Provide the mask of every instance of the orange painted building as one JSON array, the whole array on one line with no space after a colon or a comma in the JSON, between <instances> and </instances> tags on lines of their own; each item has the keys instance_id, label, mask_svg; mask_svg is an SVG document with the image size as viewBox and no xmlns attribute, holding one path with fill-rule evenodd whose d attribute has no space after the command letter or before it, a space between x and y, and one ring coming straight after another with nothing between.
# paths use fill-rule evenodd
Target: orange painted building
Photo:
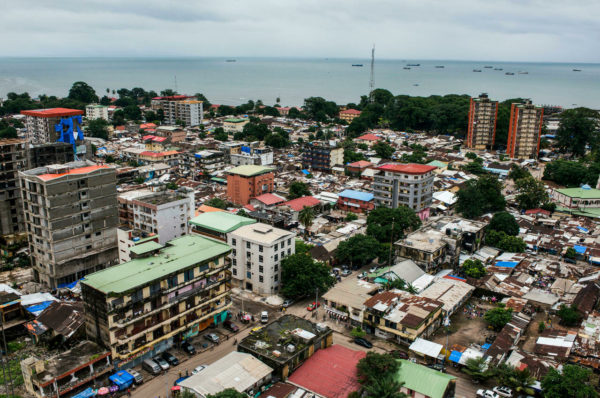
<instances>
[{"instance_id":1,"label":"orange painted building","mask_svg":"<svg viewBox=\"0 0 600 398\"><path fill-rule=\"evenodd\" d=\"M274 186L274 176L273 169L267 167L252 165L245 165L236 167L228 171L227 182L227 196L228 200L237 205L247 205L251 199L266 193L272 193Z\"/></svg>"},{"instance_id":2,"label":"orange painted building","mask_svg":"<svg viewBox=\"0 0 600 398\"><path fill-rule=\"evenodd\" d=\"M540 145L541 133L543 122L543 108L534 105L528 99L524 104L513 103L511 106L509 129L506 152L511 158L522 159L533 159L538 157Z\"/></svg>"},{"instance_id":3,"label":"orange painted building","mask_svg":"<svg viewBox=\"0 0 600 398\"><path fill-rule=\"evenodd\" d=\"M494 144L496 132L496 128L498 109L498 102L490 100L487 94L482 94L477 98L471 98L468 119L468 130L465 145L468 148L483 149L491 149Z\"/></svg>"}]
</instances>

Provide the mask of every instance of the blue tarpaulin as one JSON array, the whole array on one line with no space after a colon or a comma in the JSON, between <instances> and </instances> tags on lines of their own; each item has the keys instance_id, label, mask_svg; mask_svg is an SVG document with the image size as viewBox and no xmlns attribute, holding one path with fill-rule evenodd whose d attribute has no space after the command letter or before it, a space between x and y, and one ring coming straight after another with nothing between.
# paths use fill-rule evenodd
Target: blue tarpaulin
<instances>
[{"instance_id":1,"label":"blue tarpaulin","mask_svg":"<svg viewBox=\"0 0 600 398\"><path fill-rule=\"evenodd\" d=\"M96 392L90 387L76 395L71 398L85 398L94 397L96 396Z\"/></svg>"},{"instance_id":2,"label":"blue tarpaulin","mask_svg":"<svg viewBox=\"0 0 600 398\"><path fill-rule=\"evenodd\" d=\"M41 303L27 307L26 310L31 313L37 316L40 313L50 305L53 301L46 301Z\"/></svg>"},{"instance_id":3,"label":"blue tarpaulin","mask_svg":"<svg viewBox=\"0 0 600 398\"><path fill-rule=\"evenodd\" d=\"M247 153L251 153L251 148L247 146L242 146L241 148L241 152Z\"/></svg>"},{"instance_id":4,"label":"blue tarpaulin","mask_svg":"<svg viewBox=\"0 0 600 398\"><path fill-rule=\"evenodd\" d=\"M456 350L452 351L449 357L449 360L456 363L459 363L461 356L462 358L462 353L459 351L454 351Z\"/></svg>"},{"instance_id":5,"label":"blue tarpaulin","mask_svg":"<svg viewBox=\"0 0 600 398\"><path fill-rule=\"evenodd\" d=\"M587 247L578 245L574 245L574 250L579 254L584 254L587 249Z\"/></svg>"},{"instance_id":6,"label":"blue tarpaulin","mask_svg":"<svg viewBox=\"0 0 600 398\"><path fill-rule=\"evenodd\" d=\"M581 231L585 233L588 233L589 231L589 230L583 227L579 226L577 228Z\"/></svg>"},{"instance_id":7,"label":"blue tarpaulin","mask_svg":"<svg viewBox=\"0 0 600 398\"><path fill-rule=\"evenodd\" d=\"M499 261L494 264L497 267L515 268L518 263L518 262L500 261Z\"/></svg>"},{"instance_id":8,"label":"blue tarpaulin","mask_svg":"<svg viewBox=\"0 0 600 398\"><path fill-rule=\"evenodd\" d=\"M305 170L302 170L302 173L306 175L310 174L310 173L307 169L303 169Z\"/></svg>"},{"instance_id":9,"label":"blue tarpaulin","mask_svg":"<svg viewBox=\"0 0 600 398\"><path fill-rule=\"evenodd\" d=\"M487 344L483 344L482 347L483 350L488 350L491 346L491 344L489 343L485 343Z\"/></svg>"},{"instance_id":10,"label":"blue tarpaulin","mask_svg":"<svg viewBox=\"0 0 600 398\"><path fill-rule=\"evenodd\" d=\"M120 371L110 376L109 375L109 380L119 387L119 390L122 391L128 388L133 384L134 378L131 374L126 371Z\"/></svg>"},{"instance_id":11,"label":"blue tarpaulin","mask_svg":"<svg viewBox=\"0 0 600 398\"><path fill-rule=\"evenodd\" d=\"M69 283L66 283L60 284L56 287L60 289L65 288L70 289L74 288L79 280Z\"/></svg>"}]
</instances>

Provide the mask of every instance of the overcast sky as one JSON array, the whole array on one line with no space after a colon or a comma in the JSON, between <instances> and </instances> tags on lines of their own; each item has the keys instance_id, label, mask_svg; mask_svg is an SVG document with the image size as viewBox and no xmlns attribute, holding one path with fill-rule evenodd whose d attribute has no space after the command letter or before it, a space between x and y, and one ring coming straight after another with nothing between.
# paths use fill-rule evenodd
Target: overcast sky
<instances>
[{"instance_id":1,"label":"overcast sky","mask_svg":"<svg viewBox=\"0 0 600 398\"><path fill-rule=\"evenodd\" d=\"M375 43L377 58L582 62L600 62L600 0L361 0L106 0L0 0L0 56L211 56L234 57L252 56L337 57L369 57L371 44Z\"/></svg>"}]
</instances>

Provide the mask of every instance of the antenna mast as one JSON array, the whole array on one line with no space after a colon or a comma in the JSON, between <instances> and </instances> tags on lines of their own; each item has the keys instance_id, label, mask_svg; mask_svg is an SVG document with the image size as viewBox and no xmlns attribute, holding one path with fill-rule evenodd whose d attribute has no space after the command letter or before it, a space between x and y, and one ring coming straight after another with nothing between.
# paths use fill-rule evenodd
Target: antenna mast
<instances>
[{"instance_id":1,"label":"antenna mast","mask_svg":"<svg viewBox=\"0 0 600 398\"><path fill-rule=\"evenodd\" d=\"M369 96L370 102L374 101L373 100L373 92L375 88L374 73L374 62L375 44L373 44L372 52L371 57L371 63L370 78L369 89L370 87Z\"/></svg>"}]
</instances>

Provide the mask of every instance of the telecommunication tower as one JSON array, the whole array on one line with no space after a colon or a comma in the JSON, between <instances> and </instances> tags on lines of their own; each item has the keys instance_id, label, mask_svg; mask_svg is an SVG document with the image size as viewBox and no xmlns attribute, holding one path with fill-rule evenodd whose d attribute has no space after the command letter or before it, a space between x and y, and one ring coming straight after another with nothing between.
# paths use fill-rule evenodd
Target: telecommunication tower
<instances>
[{"instance_id":1,"label":"telecommunication tower","mask_svg":"<svg viewBox=\"0 0 600 398\"><path fill-rule=\"evenodd\" d=\"M369 98L372 103L373 99L373 92L375 88L374 73L374 61L375 45L373 44L372 52L371 57L370 81L369 86L370 90L369 91Z\"/></svg>"}]
</instances>

